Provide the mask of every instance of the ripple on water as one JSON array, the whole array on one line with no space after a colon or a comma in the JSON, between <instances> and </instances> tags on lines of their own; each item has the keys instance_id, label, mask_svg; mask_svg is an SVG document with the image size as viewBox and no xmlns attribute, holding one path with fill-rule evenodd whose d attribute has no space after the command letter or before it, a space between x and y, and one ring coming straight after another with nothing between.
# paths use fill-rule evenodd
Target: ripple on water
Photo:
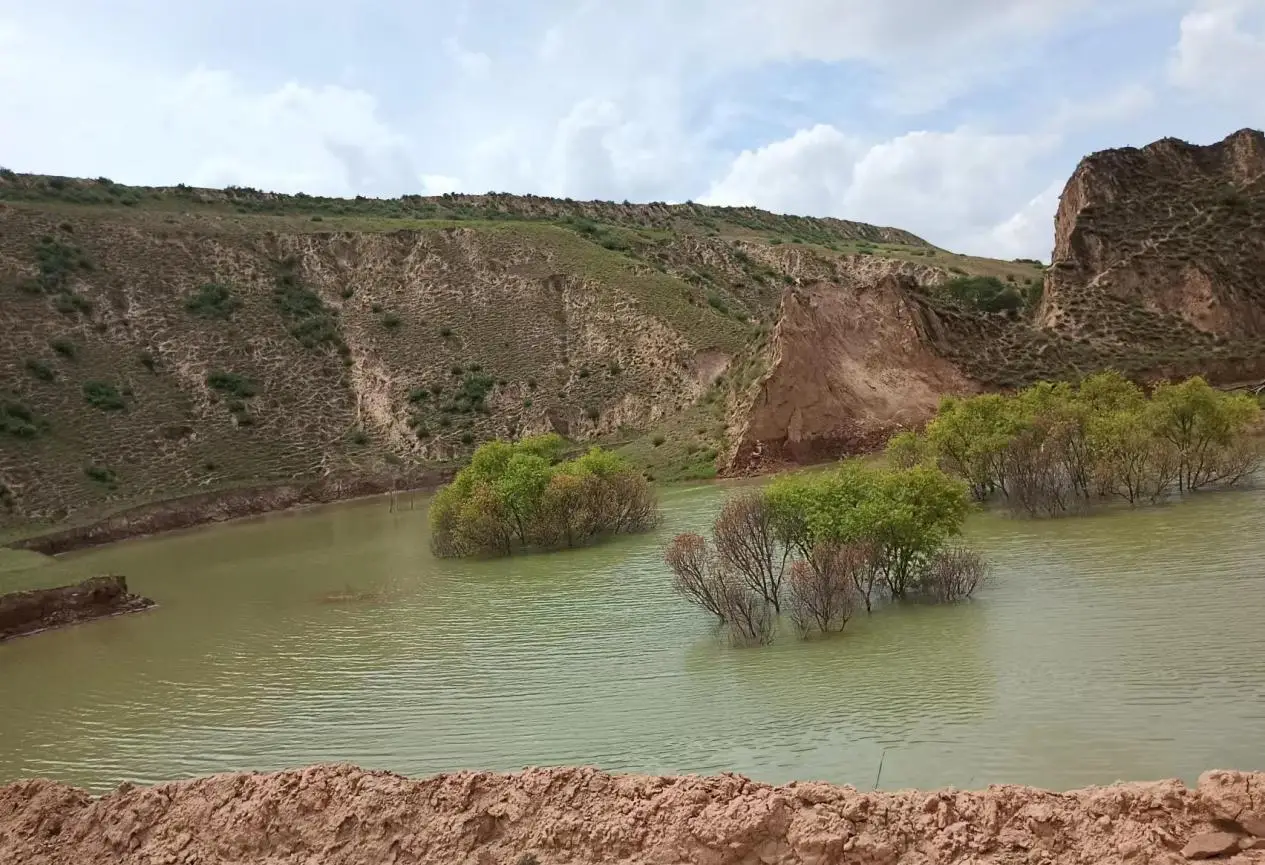
<instances>
[{"instance_id":1,"label":"ripple on water","mask_svg":"<svg viewBox=\"0 0 1265 865\"><path fill-rule=\"evenodd\" d=\"M426 551L424 512L388 514L363 505L118 545L52 567L125 572L136 589L160 599L161 609L0 646L0 779L41 774L103 789L125 778L146 782L228 769L267 769L318 761L349 760L415 774L464 768L513 769L527 765L581 763L618 771L685 772L737 771L771 782L805 777L871 786L882 760L882 786L967 786L1006 781L1068 787L1123 777L1193 776L1213 764L1258 768L1265 729L1265 579L1260 568L1265 492L1205 496L1174 506L1087 518L1027 523L989 515L973 519L968 533L995 564L995 580L974 602L950 608L911 607L858 616L841 637L735 651L717 639L709 622L669 592L658 546L671 531L704 528L720 503L718 488L671 492L663 532L582 551L485 563L437 562ZM27 571L0 568L0 580L18 581Z\"/></svg>"}]
</instances>

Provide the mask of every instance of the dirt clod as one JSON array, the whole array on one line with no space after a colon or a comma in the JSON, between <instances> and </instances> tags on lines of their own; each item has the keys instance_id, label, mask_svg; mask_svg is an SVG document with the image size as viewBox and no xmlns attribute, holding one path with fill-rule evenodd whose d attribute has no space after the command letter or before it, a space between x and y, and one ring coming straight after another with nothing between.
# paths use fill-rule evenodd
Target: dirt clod
<instances>
[{"instance_id":1,"label":"dirt clod","mask_svg":"<svg viewBox=\"0 0 1265 865\"><path fill-rule=\"evenodd\" d=\"M1205 832L1193 836L1182 849L1182 855L1188 859L1197 860L1214 858L1236 852L1240 849L1239 844L1240 837L1234 834L1226 832Z\"/></svg>"}]
</instances>

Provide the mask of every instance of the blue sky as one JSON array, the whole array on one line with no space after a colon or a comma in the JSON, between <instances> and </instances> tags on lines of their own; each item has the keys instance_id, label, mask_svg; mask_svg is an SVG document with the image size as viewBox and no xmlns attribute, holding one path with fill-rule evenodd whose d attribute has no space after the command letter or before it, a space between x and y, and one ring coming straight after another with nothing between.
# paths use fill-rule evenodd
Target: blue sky
<instances>
[{"instance_id":1,"label":"blue sky","mask_svg":"<svg viewBox=\"0 0 1265 865\"><path fill-rule=\"evenodd\" d=\"M204 0L182 4L163 0L0 0L0 164L20 171L95 176L140 184L241 185L333 195L501 191L588 198L751 204L783 212L836 216L900 226L954 250L1008 257L1048 257L1058 193L1080 157L1094 149L1147 143L1166 134L1206 144L1244 126L1265 127L1265 0L569 0Z\"/></svg>"}]
</instances>

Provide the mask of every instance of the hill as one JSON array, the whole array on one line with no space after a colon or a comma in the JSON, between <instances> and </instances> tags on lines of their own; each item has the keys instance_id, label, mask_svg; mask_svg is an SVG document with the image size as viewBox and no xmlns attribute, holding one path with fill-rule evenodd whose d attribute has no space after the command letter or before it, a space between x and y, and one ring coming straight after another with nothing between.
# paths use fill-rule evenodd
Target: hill
<instances>
[{"instance_id":1,"label":"hill","mask_svg":"<svg viewBox=\"0 0 1265 865\"><path fill-rule=\"evenodd\" d=\"M787 285L880 262L924 270L955 266L979 273L1029 278L1032 266L953 256L904 231L837 220L778 216L749 208L583 202L502 195L343 200L277 195L244 189L130 188L107 181L5 174L0 175L0 401L0 522L14 527L97 515L134 504L223 488L340 475L404 476L416 468L454 464L485 438L553 430L573 438L623 445L658 478L714 475L723 444L730 376L755 376Z\"/></svg>"},{"instance_id":2,"label":"hill","mask_svg":"<svg viewBox=\"0 0 1265 865\"><path fill-rule=\"evenodd\" d=\"M1173 141L1087 156L1068 183L1056 221L1054 265L957 256L902 230L840 220L781 216L750 208L570 201L503 194L342 200L241 189L133 188L115 182L0 173L0 529L27 532L39 525L90 520L142 503L248 486L320 482L327 489L388 488L457 464L483 439L548 431L618 447L660 481L743 472L860 450L927 418L941 394L1021 386L1041 378L1074 378L1109 365L1141 379L1205 372L1222 383L1265 376L1261 341L1265 208L1261 132L1244 131L1206 149Z\"/></svg>"}]
</instances>

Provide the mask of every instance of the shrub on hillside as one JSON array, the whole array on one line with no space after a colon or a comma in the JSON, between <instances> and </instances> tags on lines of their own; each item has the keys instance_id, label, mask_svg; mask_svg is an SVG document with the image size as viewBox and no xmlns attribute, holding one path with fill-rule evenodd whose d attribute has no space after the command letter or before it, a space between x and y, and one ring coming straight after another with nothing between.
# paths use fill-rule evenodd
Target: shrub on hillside
<instances>
[{"instance_id":1,"label":"shrub on hillside","mask_svg":"<svg viewBox=\"0 0 1265 865\"><path fill-rule=\"evenodd\" d=\"M436 495L430 511L433 552L443 557L508 555L529 548L553 549L578 546L608 535L645 531L655 526L659 518L657 503L645 479L621 457L596 447L573 460L562 460L563 439L555 435L543 435L514 442L495 441L482 444L472 455L470 464Z\"/></svg>"},{"instance_id":2,"label":"shrub on hillside","mask_svg":"<svg viewBox=\"0 0 1265 865\"><path fill-rule=\"evenodd\" d=\"M89 405L104 411L119 411L126 408L126 403L115 385L107 382L97 381L87 381L82 386L82 392L86 401Z\"/></svg>"},{"instance_id":3,"label":"shrub on hillside","mask_svg":"<svg viewBox=\"0 0 1265 865\"><path fill-rule=\"evenodd\" d=\"M1024 293L1014 286L1008 285L998 278L989 276L963 276L948 281L941 287L945 292L966 306L989 313L1018 311L1024 308L1026 300Z\"/></svg>"},{"instance_id":4,"label":"shrub on hillside","mask_svg":"<svg viewBox=\"0 0 1265 865\"><path fill-rule=\"evenodd\" d=\"M39 433L40 427L32 411L25 405L15 400L5 399L0 399L0 432L16 438L35 438Z\"/></svg>"},{"instance_id":5,"label":"shrub on hillside","mask_svg":"<svg viewBox=\"0 0 1265 865\"><path fill-rule=\"evenodd\" d=\"M206 378L206 384L213 389L240 399L248 399L257 395L258 388L254 381L240 374L218 370L210 373Z\"/></svg>"},{"instance_id":6,"label":"shrub on hillside","mask_svg":"<svg viewBox=\"0 0 1265 865\"><path fill-rule=\"evenodd\" d=\"M235 296L229 286L221 283L207 283L202 285L185 300L185 309L194 316L209 319L229 319L241 305L241 300Z\"/></svg>"}]
</instances>

